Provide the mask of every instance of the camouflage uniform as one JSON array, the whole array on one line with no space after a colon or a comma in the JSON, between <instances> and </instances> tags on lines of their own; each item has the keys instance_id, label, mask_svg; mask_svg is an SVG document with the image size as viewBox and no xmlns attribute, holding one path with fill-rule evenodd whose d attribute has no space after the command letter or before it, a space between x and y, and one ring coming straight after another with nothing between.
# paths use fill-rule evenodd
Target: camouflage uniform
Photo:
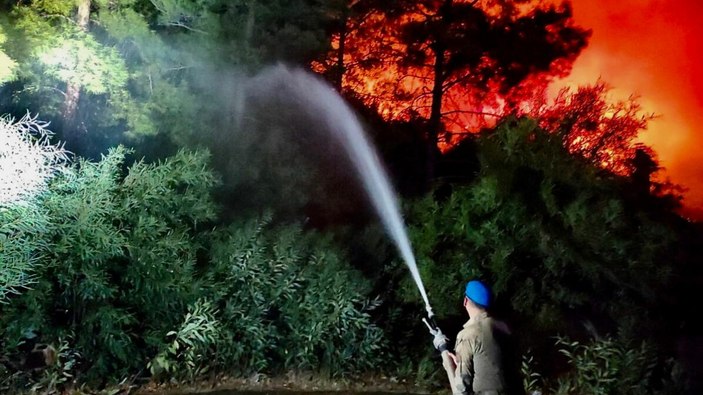
<instances>
[{"instance_id":1,"label":"camouflage uniform","mask_svg":"<svg viewBox=\"0 0 703 395\"><path fill-rule=\"evenodd\" d=\"M503 369L503 356L501 352L502 339L506 338L509 334L507 325L490 317L485 311L477 316L470 319L464 326L457 336L455 349L457 364L452 387L455 394L498 395L506 394L506 380Z\"/></svg>"}]
</instances>

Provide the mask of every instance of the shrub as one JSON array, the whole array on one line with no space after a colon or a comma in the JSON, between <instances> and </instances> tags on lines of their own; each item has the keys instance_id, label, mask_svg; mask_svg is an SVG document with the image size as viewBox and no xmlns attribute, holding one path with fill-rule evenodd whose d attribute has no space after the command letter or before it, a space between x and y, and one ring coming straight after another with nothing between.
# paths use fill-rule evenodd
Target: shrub
<instances>
[{"instance_id":1,"label":"shrub","mask_svg":"<svg viewBox=\"0 0 703 395\"><path fill-rule=\"evenodd\" d=\"M641 202L657 199L642 195L640 202L625 192L633 185L628 178L603 172L565 150L559 136L544 131L532 120L510 120L490 131L483 132L475 141L481 168L475 179L467 185L445 185L433 194L410 204L407 215L411 237L420 270L435 311L440 321L451 322L450 331L465 319L461 307L461 289L469 278L479 277L491 284L495 294L494 312L511 325L522 351L528 348L534 350L535 363L554 369L553 346L546 340L560 332L579 340L590 333L615 334L624 342L647 339L658 345L663 336L671 335L682 318L675 313L673 281L681 269L670 257L676 254L680 232L674 224L675 214ZM401 295L407 303L418 303L417 292L400 262L391 269L403 275Z\"/></svg>"},{"instance_id":2,"label":"shrub","mask_svg":"<svg viewBox=\"0 0 703 395\"><path fill-rule=\"evenodd\" d=\"M46 226L27 230L27 238L42 232L46 242L41 259L35 267L36 281L33 288L0 309L0 331L6 353L11 354L27 333L39 333L43 342L56 342L59 338L72 337L73 352L81 355L82 379L86 381L118 378L139 370L162 346L165 334L179 323L190 304L197 299L197 284L193 280L197 253L207 232L201 232L200 225L215 218L215 207L209 195L217 180L207 167L208 155L202 152L181 152L161 163L151 164L139 162L125 170L124 162L127 152L123 147L111 150L100 162L79 161L72 170L54 180L40 204L46 219Z\"/></svg>"},{"instance_id":3,"label":"shrub","mask_svg":"<svg viewBox=\"0 0 703 395\"><path fill-rule=\"evenodd\" d=\"M586 344L559 337L556 344L559 348L559 352L565 356L571 370L565 375L557 379L550 392L556 395L587 394L592 395L636 395L674 393L684 393L682 382L671 375L676 373L672 370L668 370L656 378L655 369L661 364L654 350L647 342L642 342L639 346L631 347L628 343L612 338L595 339Z\"/></svg>"},{"instance_id":4,"label":"shrub","mask_svg":"<svg viewBox=\"0 0 703 395\"><path fill-rule=\"evenodd\" d=\"M273 226L269 215L260 219L233 224L216 234L211 253L212 269L208 271L204 283L209 284L213 300L217 301L226 338L218 348L221 366L230 368L240 374L265 371L298 370L323 370L335 376L372 367L382 359L382 331L372 323L368 311L375 304L367 299L368 284L361 276L345 265L330 243L314 234L304 234L298 225Z\"/></svg>"},{"instance_id":5,"label":"shrub","mask_svg":"<svg viewBox=\"0 0 703 395\"><path fill-rule=\"evenodd\" d=\"M513 316L513 322L522 323L521 337L545 338L561 331L578 331L585 333L579 322L590 320L599 332L617 332L626 337L640 337L643 325L655 331L662 320L649 316L653 308L665 306L668 300L654 295L666 295L675 267L666 259L676 248L676 234L672 226L662 219L662 214L644 209L622 197L621 189L629 187L626 179L606 176L564 149L559 138L540 129L530 120L504 123L494 131L484 133L477 139L481 169L476 180L470 185L453 186L450 193L425 198L411 206L409 218L411 233L422 275L430 292L433 305L440 316L457 314L461 286L471 277L484 277L497 293L498 309Z\"/></svg>"},{"instance_id":6,"label":"shrub","mask_svg":"<svg viewBox=\"0 0 703 395\"><path fill-rule=\"evenodd\" d=\"M32 270L47 247L47 214L38 205L50 181L54 176L68 171L67 162L67 154L61 146L51 144L50 140L51 132L46 129L46 124L27 115L17 122L6 116L0 117L0 170L2 174L0 181L0 303L5 302L11 294L17 294L35 280Z\"/></svg>"},{"instance_id":7,"label":"shrub","mask_svg":"<svg viewBox=\"0 0 703 395\"><path fill-rule=\"evenodd\" d=\"M210 362L213 355L212 349L220 334L220 326L215 316L216 312L210 302L203 300L198 300L189 310L177 330L171 331L166 334L168 341L160 352L147 365L152 375L157 377L164 376L191 381L206 372L210 366Z\"/></svg>"}]
</instances>

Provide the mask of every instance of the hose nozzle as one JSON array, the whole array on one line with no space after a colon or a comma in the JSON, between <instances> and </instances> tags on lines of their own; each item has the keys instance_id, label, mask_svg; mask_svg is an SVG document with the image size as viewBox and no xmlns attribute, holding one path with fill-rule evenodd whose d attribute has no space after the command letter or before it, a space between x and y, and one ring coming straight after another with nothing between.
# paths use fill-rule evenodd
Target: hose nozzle
<instances>
[{"instance_id":1,"label":"hose nozzle","mask_svg":"<svg viewBox=\"0 0 703 395\"><path fill-rule=\"evenodd\" d=\"M449 350L448 339L443 333L435 321L431 309L428 308L428 316L422 318L422 320L428 328L430 333L433 337L433 344L436 349L442 353L445 351Z\"/></svg>"},{"instance_id":2,"label":"hose nozzle","mask_svg":"<svg viewBox=\"0 0 703 395\"><path fill-rule=\"evenodd\" d=\"M434 314L429 304L426 308L428 313L427 317L422 319L422 320L431 332L435 331L439 329L436 323L434 318Z\"/></svg>"},{"instance_id":3,"label":"hose nozzle","mask_svg":"<svg viewBox=\"0 0 703 395\"><path fill-rule=\"evenodd\" d=\"M428 304L426 304L426 311L429 319L432 319L434 317L434 313L430 305Z\"/></svg>"}]
</instances>

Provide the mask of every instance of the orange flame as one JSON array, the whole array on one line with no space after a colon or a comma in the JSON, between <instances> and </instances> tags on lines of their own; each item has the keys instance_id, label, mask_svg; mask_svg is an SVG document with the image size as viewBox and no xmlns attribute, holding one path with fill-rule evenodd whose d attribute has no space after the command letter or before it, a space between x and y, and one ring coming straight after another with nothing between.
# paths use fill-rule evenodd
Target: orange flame
<instances>
[{"instance_id":1,"label":"orange flame","mask_svg":"<svg viewBox=\"0 0 703 395\"><path fill-rule=\"evenodd\" d=\"M399 64L407 54L408 48L387 31L394 28L381 12L374 11L363 17L361 22L346 32L344 61L345 67L341 89L352 92L366 104L373 107L385 120L400 120L405 121L416 118L430 119L432 97L433 71L431 67L412 67L408 70L402 70ZM439 136L439 147L443 152L452 147L464 134L477 131L480 127L493 125L508 105L508 98L498 94L499 88L489 89L478 97L479 91L458 81L445 89L442 101L443 125L450 133ZM490 14L506 13L516 16L521 16L530 12L536 4L548 3L552 0L535 0L529 4L498 3L492 0L457 0L457 4L463 2L475 4ZM528 97L537 90L544 91L551 77L544 75L532 75L513 92L513 97ZM395 23L401 25L410 21L422 21L430 19L431 9L401 16ZM563 73L571 63L555 61L553 74ZM330 64L312 63L313 69L321 73L335 66ZM340 38L338 34L332 41L332 53L338 51ZM367 60L375 53L382 53L386 56L374 63ZM480 67L490 68L493 61L485 56ZM427 48L427 55L432 59L431 49ZM369 32L373 32L373 37L365 36ZM470 75L461 79L472 79ZM459 137L450 140L453 135Z\"/></svg>"},{"instance_id":2,"label":"orange flame","mask_svg":"<svg viewBox=\"0 0 703 395\"><path fill-rule=\"evenodd\" d=\"M699 153L703 147L697 125L703 126L703 61L703 26L698 19L703 13L703 3L698 0L680 0L672 3L659 0L572 0L576 25L594 29L590 44L576 61L570 76L550 86L551 97L555 97L560 88L591 84L601 79L614 88L610 93L613 100L624 100L632 94L640 97L643 113L655 113L660 115L640 137L640 141L652 147L665 171L662 176L688 189L684 202L686 215L703 220L703 157ZM403 74L393 62L366 67L362 74L350 67L344 75L343 87L361 94L365 103L375 106L385 119L406 120L414 116L427 118L430 104L428 75L413 74L398 82L398 76ZM477 126L489 124L495 119L489 114L500 113L503 98L479 98L472 100L470 92L447 91L443 105L444 112L462 111L445 118L446 127L456 132L475 130ZM405 49L401 43L375 39L356 53L345 57L345 64L364 61L364 54L388 48L402 54ZM548 76L536 76L515 93L519 95L549 84ZM389 29L380 14L372 14L362 23L373 24L383 38L383 29ZM353 29L347 39L351 42L369 42L367 37L356 37ZM440 148L446 150L453 143L440 140ZM398 100L399 95L416 99L402 102ZM558 3L562 0L541 0L542 3ZM320 71L326 67L312 65Z\"/></svg>"}]
</instances>

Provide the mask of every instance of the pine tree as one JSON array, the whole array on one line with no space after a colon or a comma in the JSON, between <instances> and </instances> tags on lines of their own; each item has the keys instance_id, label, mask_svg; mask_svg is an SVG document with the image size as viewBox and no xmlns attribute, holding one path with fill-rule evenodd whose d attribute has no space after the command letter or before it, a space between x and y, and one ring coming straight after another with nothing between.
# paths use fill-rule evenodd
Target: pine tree
<instances>
[{"instance_id":1,"label":"pine tree","mask_svg":"<svg viewBox=\"0 0 703 395\"><path fill-rule=\"evenodd\" d=\"M330 54L332 60L316 64L317 69L323 70L344 70L344 88L363 99L366 104L376 106L386 119L422 119L427 122L429 144L446 143L453 133L460 135L476 125L476 121L489 113L498 114L512 111L520 101L528 99L532 91L525 89L530 85L544 86L544 79L567 72L574 59L586 45L589 32L573 24L569 3L547 6L537 2L524 2L518 7L512 2L448 0L394 1L379 3L360 1L350 2L347 24L335 37L337 51ZM342 55L341 32L345 34Z\"/></svg>"}]
</instances>

